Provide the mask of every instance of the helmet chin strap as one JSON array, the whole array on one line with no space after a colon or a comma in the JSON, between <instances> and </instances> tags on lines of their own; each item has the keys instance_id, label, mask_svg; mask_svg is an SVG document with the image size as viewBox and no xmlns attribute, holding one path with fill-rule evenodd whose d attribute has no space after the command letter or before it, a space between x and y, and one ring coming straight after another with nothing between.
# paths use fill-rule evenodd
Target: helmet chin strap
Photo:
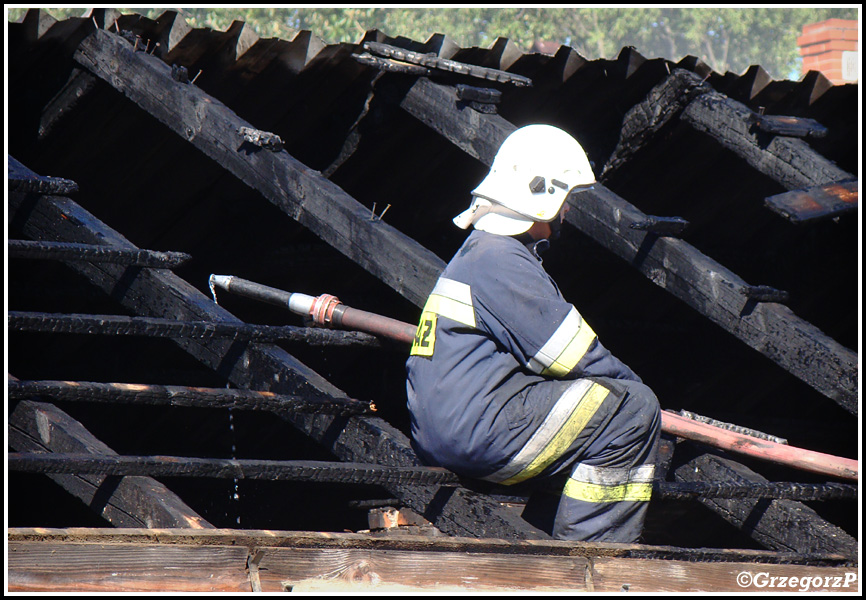
<instances>
[{"instance_id":1,"label":"helmet chin strap","mask_svg":"<svg viewBox=\"0 0 866 600\"><path fill-rule=\"evenodd\" d=\"M545 251L549 249L550 245L550 241L547 239L542 239L535 242L530 250L537 259L542 262L540 254Z\"/></svg>"}]
</instances>

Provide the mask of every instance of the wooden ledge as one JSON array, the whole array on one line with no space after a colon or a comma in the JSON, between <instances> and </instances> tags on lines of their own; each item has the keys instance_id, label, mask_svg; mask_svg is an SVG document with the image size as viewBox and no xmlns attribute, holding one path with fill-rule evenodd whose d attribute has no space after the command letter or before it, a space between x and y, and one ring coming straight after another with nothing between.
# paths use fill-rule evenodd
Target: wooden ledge
<instances>
[{"instance_id":1,"label":"wooden ledge","mask_svg":"<svg viewBox=\"0 0 866 600\"><path fill-rule=\"evenodd\" d=\"M543 591L547 592L604 591L761 591L774 581L776 592L781 580L807 582L808 591L859 591L856 569L841 556L716 549L690 549L658 546L530 540L514 542L496 539L414 536L384 537L355 533L297 532L260 530L106 529L72 528L68 529L16 528L8 530L8 591L232 591L348 591Z\"/></svg>"}]
</instances>

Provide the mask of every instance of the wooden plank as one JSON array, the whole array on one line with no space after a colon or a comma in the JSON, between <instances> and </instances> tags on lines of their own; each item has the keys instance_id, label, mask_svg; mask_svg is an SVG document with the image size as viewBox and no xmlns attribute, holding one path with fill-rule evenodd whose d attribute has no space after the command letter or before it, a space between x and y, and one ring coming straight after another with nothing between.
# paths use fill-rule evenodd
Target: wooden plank
<instances>
[{"instance_id":1,"label":"wooden plank","mask_svg":"<svg viewBox=\"0 0 866 600\"><path fill-rule=\"evenodd\" d=\"M340 188L286 153L247 148L238 132L241 127L255 128L218 101L196 87L171 80L169 67L159 59L135 52L117 35L97 29L80 44L74 56L76 61L128 97L140 107L268 199L283 211L415 304L422 305L445 264L434 254L381 220L370 221L368 210Z\"/></svg>"},{"instance_id":2,"label":"wooden plank","mask_svg":"<svg viewBox=\"0 0 866 600\"><path fill-rule=\"evenodd\" d=\"M265 550L260 564L262 591L325 592L365 592L434 591L438 593L468 591L517 591L551 592L586 591L586 575L590 562L583 557L536 556L438 551L389 550L385 551L347 548L335 549L275 548Z\"/></svg>"},{"instance_id":3,"label":"wooden plank","mask_svg":"<svg viewBox=\"0 0 866 600\"><path fill-rule=\"evenodd\" d=\"M686 566L675 562L660 560L647 560L628 562L618 559L598 558L593 561L590 581L594 592L672 592L678 593L693 592L790 592L795 591L852 593L860 589L856 569L850 568L793 567L789 565L781 565L750 563L691 563Z\"/></svg>"},{"instance_id":4,"label":"wooden plank","mask_svg":"<svg viewBox=\"0 0 866 600\"><path fill-rule=\"evenodd\" d=\"M486 592L523 592L718 591L761 590L769 587L770 577L808 579L806 590L857 591L857 566L827 555L818 563L779 554L755 551L699 550L634 545L555 542L508 542L504 540L413 536L394 537L336 533L212 530L196 535L174 530L26 529L8 531L10 591L59 590L186 591L217 589L249 592L256 583L263 592ZM165 577L159 587L158 575Z\"/></svg>"},{"instance_id":5,"label":"wooden plank","mask_svg":"<svg viewBox=\"0 0 866 600\"><path fill-rule=\"evenodd\" d=\"M659 560L679 560L687 562L780 564L825 567L848 567L856 564L850 557L829 553L810 553L739 549L693 548L598 542L577 542L554 540L509 540L494 538L456 537L432 537L424 535L382 536L364 533L351 533L241 529L160 529L62 528L23 527L8 529L8 541L62 541L106 544L125 543L140 545L191 545L198 546L223 545L244 546L249 548L270 547L436 551L459 552L469 555L479 553L536 556L567 556L589 558L613 558Z\"/></svg>"},{"instance_id":6,"label":"wooden plank","mask_svg":"<svg viewBox=\"0 0 866 600\"><path fill-rule=\"evenodd\" d=\"M311 399L347 398L346 394L280 348L272 345L215 339L204 340L182 339L174 341L184 350L239 388L302 395ZM160 318L235 323L241 322L188 283L166 270L128 269L108 263L75 263L70 266L135 314ZM491 499L461 487L445 489L437 485L396 485L386 487L407 506L422 515L446 534L513 539L527 538L542 539L549 537ZM336 417L329 415L288 414L282 416L305 434L318 441L340 460L398 466L420 466L405 434L378 417ZM128 240L67 198L26 196L22 194L10 194L8 202L10 230L20 230L25 237L89 243L97 242L124 248L136 248Z\"/></svg>"},{"instance_id":7,"label":"wooden plank","mask_svg":"<svg viewBox=\"0 0 866 600\"><path fill-rule=\"evenodd\" d=\"M7 572L7 589L11 592L51 592L58 593L103 592L125 593L134 592L227 592L234 593L250 591L249 577L245 571L248 549L241 547L194 547L168 546L156 548L135 545L113 544L109 546L83 543L59 542L48 544L36 542L9 542L7 546L9 565Z\"/></svg>"},{"instance_id":8,"label":"wooden plank","mask_svg":"<svg viewBox=\"0 0 866 600\"><path fill-rule=\"evenodd\" d=\"M767 548L788 552L837 553L856 558L858 554L858 541L840 528L833 525L822 518L812 509L802 503L790 500L742 498L736 499L702 498L700 502ZM747 483L766 482L767 480L739 463L711 454L701 454L675 470L675 478L679 481L688 481Z\"/></svg>"},{"instance_id":9,"label":"wooden plank","mask_svg":"<svg viewBox=\"0 0 866 600\"><path fill-rule=\"evenodd\" d=\"M804 189L791 191L766 198L765 205L793 223L801 223L815 221L820 219L835 218L842 215L855 212L858 208L858 196L859 180L849 181L811 187Z\"/></svg>"},{"instance_id":10,"label":"wooden plank","mask_svg":"<svg viewBox=\"0 0 866 600\"><path fill-rule=\"evenodd\" d=\"M682 240L665 238L630 228L630 224L646 222L648 216L600 184L569 199L570 209L566 218L573 225L612 252L627 261L655 283L722 327L852 413L857 413L857 354L831 339L817 328L795 315L790 309L775 303L759 303L746 297L742 292L749 285L738 276ZM444 136L469 154L490 165L502 141L516 127L498 115L484 115L471 111L461 111L456 108L454 93L449 88L420 79L409 91L400 105L408 112Z\"/></svg>"},{"instance_id":11,"label":"wooden plank","mask_svg":"<svg viewBox=\"0 0 866 600\"><path fill-rule=\"evenodd\" d=\"M115 527L170 527L213 528L213 526L184 503L164 485L149 477L133 476L122 478L98 475L76 475L50 474L50 478L97 512ZM31 452L74 452L104 455L117 455L112 449L97 439L79 423L53 405L26 400L18 403L9 417L8 427L9 445L15 450Z\"/></svg>"}]
</instances>

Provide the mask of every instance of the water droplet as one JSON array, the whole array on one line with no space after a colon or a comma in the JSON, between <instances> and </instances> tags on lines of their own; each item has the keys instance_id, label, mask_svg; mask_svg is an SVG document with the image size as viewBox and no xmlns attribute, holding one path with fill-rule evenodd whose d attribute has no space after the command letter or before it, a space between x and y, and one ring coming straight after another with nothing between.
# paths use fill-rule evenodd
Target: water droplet
<instances>
[{"instance_id":1,"label":"water droplet","mask_svg":"<svg viewBox=\"0 0 866 600\"><path fill-rule=\"evenodd\" d=\"M233 493L230 493L230 502L235 503L235 513L237 514L236 521L239 526L241 522L240 511L240 505L239 480L234 477L233 482L234 486ZM232 408L228 408L230 440L231 444L231 456L232 460L236 459L237 449L236 444L234 422L233 412Z\"/></svg>"}]
</instances>

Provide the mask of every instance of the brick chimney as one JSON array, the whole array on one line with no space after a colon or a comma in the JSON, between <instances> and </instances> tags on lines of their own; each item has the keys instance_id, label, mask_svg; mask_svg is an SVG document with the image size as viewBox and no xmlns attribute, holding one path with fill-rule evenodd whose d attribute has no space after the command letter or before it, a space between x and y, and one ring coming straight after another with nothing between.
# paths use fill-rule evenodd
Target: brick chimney
<instances>
[{"instance_id":1,"label":"brick chimney","mask_svg":"<svg viewBox=\"0 0 866 600\"><path fill-rule=\"evenodd\" d=\"M798 44L803 61L802 71L803 75L810 71L819 71L835 85L858 82L859 78L858 31L858 21L833 18L804 26L803 35L798 38Z\"/></svg>"}]
</instances>

